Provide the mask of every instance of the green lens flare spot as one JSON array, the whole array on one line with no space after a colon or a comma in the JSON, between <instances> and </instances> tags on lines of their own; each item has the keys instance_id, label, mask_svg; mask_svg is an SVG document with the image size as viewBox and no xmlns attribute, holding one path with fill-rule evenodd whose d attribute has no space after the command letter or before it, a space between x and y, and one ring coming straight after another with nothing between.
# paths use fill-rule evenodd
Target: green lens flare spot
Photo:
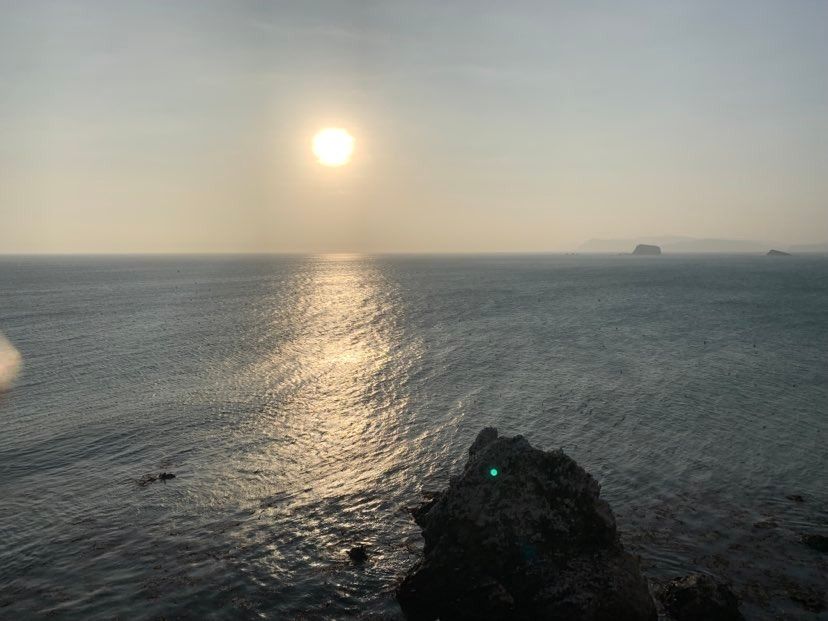
<instances>
[{"instance_id":1,"label":"green lens flare spot","mask_svg":"<svg viewBox=\"0 0 828 621\"><path fill-rule=\"evenodd\" d=\"M490 476L493 477L497 477L499 473L498 469L496 468L491 468L489 471Z\"/></svg>"}]
</instances>

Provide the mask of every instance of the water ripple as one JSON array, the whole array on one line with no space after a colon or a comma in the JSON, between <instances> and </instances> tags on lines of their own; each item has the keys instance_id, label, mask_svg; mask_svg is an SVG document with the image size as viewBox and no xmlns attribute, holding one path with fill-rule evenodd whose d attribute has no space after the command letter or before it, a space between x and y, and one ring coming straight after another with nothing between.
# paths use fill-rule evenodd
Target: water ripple
<instances>
[{"instance_id":1,"label":"water ripple","mask_svg":"<svg viewBox=\"0 0 828 621\"><path fill-rule=\"evenodd\" d=\"M629 547L642 555L648 574L658 579L697 568L733 579L749 618L808 617L792 597L792 588L820 588L826 579L826 560L797 541L800 533L822 529L827 522L826 453L828 264L823 257L771 263L760 257L663 257L663 262L621 257L321 257L0 259L0 325L27 360L23 375L0 403L5 432L0 438L0 612L11 619L55 615L61 618L330 618L399 613L393 599L394 584L416 558L422 541L406 510L426 491L444 486L479 428L490 423L546 448L562 447L599 478ZM368 545L371 560L362 568L349 563L345 551L357 542ZM171 470L177 478L140 486L141 476Z\"/></svg>"}]
</instances>

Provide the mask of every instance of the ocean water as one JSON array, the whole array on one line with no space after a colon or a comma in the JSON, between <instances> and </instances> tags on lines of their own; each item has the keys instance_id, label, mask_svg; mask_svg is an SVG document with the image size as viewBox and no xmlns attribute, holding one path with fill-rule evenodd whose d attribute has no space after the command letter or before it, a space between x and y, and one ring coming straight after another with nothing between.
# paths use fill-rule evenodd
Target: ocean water
<instances>
[{"instance_id":1,"label":"ocean water","mask_svg":"<svg viewBox=\"0 0 828 621\"><path fill-rule=\"evenodd\" d=\"M8 257L0 259L0 328L23 355L24 369L13 389L0 397L0 617L89 619L222 618L318 619L400 615L392 594L395 584L416 559L422 543L406 508L420 503L423 490L439 489L464 462L466 449L483 425L524 436L539 448L564 448L600 481L628 548L641 555L647 575L657 580L694 570L730 578L749 619L826 619L819 609L828 581L827 558L797 541L801 533L825 531L828 520L828 257L479 256L475 257L251 256L245 257ZM369 545L370 559L363 567L350 564L344 551L358 541ZM174 471L176 479L140 486L141 476Z\"/></svg>"}]
</instances>

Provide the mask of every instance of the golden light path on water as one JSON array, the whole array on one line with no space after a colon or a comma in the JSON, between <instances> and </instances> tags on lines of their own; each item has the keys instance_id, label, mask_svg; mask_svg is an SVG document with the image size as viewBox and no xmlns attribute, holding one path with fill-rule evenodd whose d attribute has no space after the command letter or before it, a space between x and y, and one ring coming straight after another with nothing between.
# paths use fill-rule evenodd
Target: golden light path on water
<instances>
[{"instance_id":1,"label":"golden light path on water","mask_svg":"<svg viewBox=\"0 0 828 621\"><path fill-rule=\"evenodd\" d=\"M366 450L380 438L391 440L394 433L395 417L408 406L406 396L395 390L404 371L394 365L393 355L400 310L394 299L394 291L375 268L359 257L323 257L317 264L294 310L296 331L285 347L295 366L288 383L299 388L288 402L292 421L302 429L302 441L308 445L303 453L305 471L313 476L315 493L321 497L329 493L339 495L368 484L384 466L381 459L365 463Z\"/></svg>"},{"instance_id":2,"label":"golden light path on water","mask_svg":"<svg viewBox=\"0 0 828 621\"><path fill-rule=\"evenodd\" d=\"M368 257L319 256L280 286L281 293L296 293L271 298L272 306L262 311L269 319L263 322L262 340L271 342L270 353L248 370L253 382L267 385L263 415L247 434L264 438L246 458L248 472L261 472L264 479L249 483L242 493L250 499L260 498L256 522L242 527L236 535L247 544L257 541L256 564L276 580L296 575L305 564L328 569L341 560L343 548L355 540L383 547L376 541L389 519L400 520L399 532L414 528L407 516L389 506L388 486L400 488L414 484L405 480L403 464L409 463L413 447L407 386L412 364L419 356L422 345L419 338L403 338L403 309L398 290ZM401 558L387 559L387 564L400 564ZM384 568L390 576L401 568ZM377 570L384 561L375 557Z\"/></svg>"}]
</instances>

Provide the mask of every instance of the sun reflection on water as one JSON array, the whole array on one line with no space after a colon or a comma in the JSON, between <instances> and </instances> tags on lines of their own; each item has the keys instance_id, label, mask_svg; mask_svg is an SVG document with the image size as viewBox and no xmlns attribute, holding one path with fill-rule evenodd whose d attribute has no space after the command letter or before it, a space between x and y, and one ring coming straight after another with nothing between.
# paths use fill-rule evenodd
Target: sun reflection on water
<instances>
[{"instance_id":1,"label":"sun reflection on water","mask_svg":"<svg viewBox=\"0 0 828 621\"><path fill-rule=\"evenodd\" d=\"M375 454L377 440L394 434L395 415L407 406L404 394L390 394L386 388L380 388L394 373L401 380L400 369L394 366L393 353L401 310L396 302L394 289L369 261L321 261L300 305L302 317L297 317L301 327L289 347L298 356L302 389L295 395L293 416L314 422L308 436L307 468L314 473L316 493L322 495L329 493L341 494L364 485L383 468L382 460L366 460L367 455Z\"/></svg>"},{"instance_id":2,"label":"sun reflection on water","mask_svg":"<svg viewBox=\"0 0 828 621\"><path fill-rule=\"evenodd\" d=\"M280 296L272 298L273 308L264 309L266 338L273 341L268 353L251 371L265 387L268 401L260 421L259 433L271 440L258 444L259 454L249 456L256 464L279 463L269 494L277 500L267 510L292 513L315 538L326 537L314 523L336 507L338 527L365 528L365 514L398 467L409 402L406 386L411 361L415 359L419 340L402 338L404 308L397 288L370 258L351 256L322 257L307 262Z\"/></svg>"}]
</instances>

